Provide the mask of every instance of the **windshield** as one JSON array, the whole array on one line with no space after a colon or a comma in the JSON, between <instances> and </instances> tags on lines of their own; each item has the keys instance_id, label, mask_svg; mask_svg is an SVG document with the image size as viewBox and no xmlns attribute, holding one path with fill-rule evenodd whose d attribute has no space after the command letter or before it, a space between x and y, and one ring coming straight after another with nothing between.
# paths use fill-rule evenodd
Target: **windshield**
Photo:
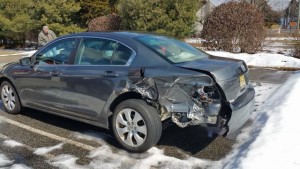
<instances>
[{"instance_id":1,"label":"windshield","mask_svg":"<svg viewBox=\"0 0 300 169\"><path fill-rule=\"evenodd\" d=\"M209 56L205 53L185 43L178 40L173 39L162 36L144 36L136 38L148 47L153 50L161 54L161 56L162 56L167 59L173 63L177 63L186 62L190 61L197 60L208 57Z\"/></svg>"}]
</instances>

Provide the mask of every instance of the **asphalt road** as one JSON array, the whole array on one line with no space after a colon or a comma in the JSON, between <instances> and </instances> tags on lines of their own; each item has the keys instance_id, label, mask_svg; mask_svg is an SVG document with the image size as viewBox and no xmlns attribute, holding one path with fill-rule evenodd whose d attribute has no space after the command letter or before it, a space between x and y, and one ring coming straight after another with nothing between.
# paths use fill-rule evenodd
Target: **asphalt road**
<instances>
[{"instance_id":1,"label":"asphalt road","mask_svg":"<svg viewBox=\"0 0 300 169\"><path fill-rule=\"evenodd\" d=\"M79 158L75 161L79 165L88 165L92 160L89 156L90 152L104 145L108 145L114 152L122 152L118 144L112 136L111 132L100 128L79 122L30 109L26 109L19 115L12 115L5 113L1 102L0 105L0 154L4 154L8 159L14 162L1 167L9 167L13 164L24 164L33 168L57 168L49 164L54 157L63 154L69 154ZM164 154L173 157L184 159L190 156L203 159L219 160L231 151L234 141L219 136L210 138L205 131L201 127L195 126L182 129L176 126L172 126L163 131L161 139L156 147L160 149L164 149ZM253 82L273 83L280 84L284 82L293 72L285 72L273 70L251 69L250 73L250 77ZM63 143L62 147L48 153L37 155L36 150L42 147L50 147L58 145ZM22 146L11 147L6 144L8 140L14 140L24 145ZM130 168L129 163L127 168Z\"/></svg>"}]
</instances>

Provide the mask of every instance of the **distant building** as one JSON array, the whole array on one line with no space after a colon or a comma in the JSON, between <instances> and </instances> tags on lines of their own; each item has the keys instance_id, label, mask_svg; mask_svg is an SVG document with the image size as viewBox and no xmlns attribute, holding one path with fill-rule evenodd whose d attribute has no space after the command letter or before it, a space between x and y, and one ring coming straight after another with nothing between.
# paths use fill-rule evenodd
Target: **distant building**
<instances>
[{"instance_id":1,"label":"distant building","mask_svg":"<svg viewBox=\"0 0 300 169\"><path fill-rule=\"evenodd\" d=\"M203 29L203 25L205 21L205 20L207 17L213 10L216 6L216 5L209 0L207 0L206 4L199 9L196 14L197 16L198 22L197 20L196 27L196 33L197 35L200 34Z\"/></svg>"},{"instance_id":2,"label":"distant building","mask_svg":"<svg viewBox=\"0 0 300 169\"><path fill-rule=\"evenodd\" d=\"M288 7L285 10L285 12L283 20L283 28L290 29L296 29L297 27L298 11L298 1L296 0L291 0L291 2L290 2Z\"/></svg>"}]
</instances>

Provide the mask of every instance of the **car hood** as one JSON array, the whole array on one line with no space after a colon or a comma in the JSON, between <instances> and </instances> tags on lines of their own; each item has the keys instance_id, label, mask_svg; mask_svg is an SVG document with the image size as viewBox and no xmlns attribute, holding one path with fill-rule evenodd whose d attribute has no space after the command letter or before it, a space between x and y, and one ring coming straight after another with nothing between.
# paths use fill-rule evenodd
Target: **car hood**
<instances>
[{"instance_id":1,"label":"car hood","mask_svg":"<svg viewBox=\"0 0 300 169\"><path fill-rule=\"evenodd\" d=\"M205 73L211 75L223 90L224 93L228 101L233 101L243 94L249 83L248 73L248 69L245 63L241 60L231 59L213 56L209 56L209 57L199 60L192 61L178 64L176 66L183 68L192 70ZM240 80L242 74L244 79L245 81L246 86L242 86Z\"/></svg>"},{"instance_id":2,"label":"car hood","mask_svg":"<svg viewBox=\"0 0 300 169\"><path fill-rule=\"evenodd\" d=\"M247 72L247 67L243 61L241 60L232 59L213 56L209 56L209 57L199 60L198 60L187 62L176 64L176 66L178 66L182 68L190 69L207 73L212 75L215 79L218 82L235 78L244 73Z\"/></svg>"}]
</instances>

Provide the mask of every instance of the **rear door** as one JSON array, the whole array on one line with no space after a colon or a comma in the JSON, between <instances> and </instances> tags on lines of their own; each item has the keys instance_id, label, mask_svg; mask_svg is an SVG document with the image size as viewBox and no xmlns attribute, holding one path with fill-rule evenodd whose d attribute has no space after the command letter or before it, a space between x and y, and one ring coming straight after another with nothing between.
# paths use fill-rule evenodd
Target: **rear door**
<instances>
[{"instance_id":1,"label":"rear door","mask_svg":"<svg viewBox=\"0 0 300 169\"><path fill-rule=\"evenodd\" d=\"M63 71L63 80L66 85L62 89L62 93L65 97L63 109L67 110L68 112L85 119L96 120L106 103L108 98L112 95L116 87L120 85L125 86L127 78L130 61L134 58L135 52L125 45L113 40L102 38L82 38L80 43L74 60L74 64L69 66L68 68Z\"/></svg>"}]
</instances>

